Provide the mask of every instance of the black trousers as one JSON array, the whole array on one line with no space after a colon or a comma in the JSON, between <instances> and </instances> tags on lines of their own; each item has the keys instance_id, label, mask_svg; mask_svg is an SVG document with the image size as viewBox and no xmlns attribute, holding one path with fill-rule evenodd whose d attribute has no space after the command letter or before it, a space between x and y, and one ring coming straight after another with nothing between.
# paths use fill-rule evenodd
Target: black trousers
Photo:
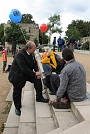
<instances>
[{"instance_id":1,"label":"black trousers","mask_svg":"<svg viewBox=\"0 0 90 134\"><path fill-rule=\"evenodd\" d=\"M60 80L59 75L55 74L52 74L50 78L50 82L51 88L54 94L56 94L57 91L60 84ZM69 98L66 90L64 94L62 97L63 99L64 97L67 98L69 101Z\"/></svg>"},{"instance_id":2,"label":"black trousers","mask_svg":"<svg viewBox=\"0 0 90 134\"><path fill-rule=\"evenodd\" d=\"M53 94L54 93L55 95L57 91L60 84L60 80L58 75L56 74L52 74L50 78L50 83Z\"/></svg>"},{"instance_id":3,"label":"black trousers","mask_svg":"<svg viewBox=\"0 0 90 134\"><path fill-rule=\"evenodd\" d=\"M22 90L23 87L18 87L18 85L13 85L13 98L14 104L16 109L20 110L21 106L21 102ZM36 100L43 98L42 97L42 84L41 79L31 78L30 78L26 81L31 81L29 82L34 83L34 87L36 91Z\"/></svg>"}]
</instances>

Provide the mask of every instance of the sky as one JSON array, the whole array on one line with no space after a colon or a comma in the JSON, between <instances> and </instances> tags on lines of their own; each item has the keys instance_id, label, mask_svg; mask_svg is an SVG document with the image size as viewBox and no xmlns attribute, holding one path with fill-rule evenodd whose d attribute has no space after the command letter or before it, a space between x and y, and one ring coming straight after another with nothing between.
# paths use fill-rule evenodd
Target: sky
<instances>
[{"instance_id":1,"label":"sky","mask_svg":"<svg viewBox=\"0 0 90 134\"><path fill-rule=\"evenodd\" d=\"M63 1L59 0L1 0L0 3L0 24L3 23L7 23L7 22L10 18L9 19L9 15L12 9L16 9L20 11L23 14L27 14L27 13L32 15L34 20L39 26L44 23L47 24L48 22L48 18L56 13L60 14L61 21L61 25L63 32L61 35L62 37L65 36L65 32L67 28L68 24L69 24L73 21L71 20L79 20L90 21L90 0L61 0ZM52 37L53 38L55 36L60 36L58 35L53 34Z\"/></svg>"}]
</instances>

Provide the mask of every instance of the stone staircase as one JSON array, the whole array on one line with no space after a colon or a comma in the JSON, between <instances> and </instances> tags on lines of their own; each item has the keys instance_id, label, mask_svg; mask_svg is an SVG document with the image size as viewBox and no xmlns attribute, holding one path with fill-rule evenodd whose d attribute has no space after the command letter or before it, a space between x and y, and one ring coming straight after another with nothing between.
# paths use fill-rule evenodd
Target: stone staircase
<instances>
[{"instance_id":1,"label":"stone staircase","mask_svg":"<svg viewBox=\"0 0 90 134\"><path fill-rule=\"evenodd\" d=\"M28 81L23 89L22 96L22 103L21 116L18 116L15 114L15 110L13 102L12 103L11 109L9 114L7 120L3 134L81 134L90 134L90 99L89 101L90 93L90 86L87 82L87 89L88 99L84 101L80 102L72 102L71 105L71 109L56 109L46 103L36 102L35 99L35 90L33 84L29 82ZM49 94L49 89L44 89L43 91L43 95L45 98L49 98L51 100L55 99L55 96ZM41 73L43 71L42 67L40 63L40 57L37 52L35 53L37 60ZM6 101L12 101L12 88L9 94L6 99Z\"/></svg>"}]
</instances>

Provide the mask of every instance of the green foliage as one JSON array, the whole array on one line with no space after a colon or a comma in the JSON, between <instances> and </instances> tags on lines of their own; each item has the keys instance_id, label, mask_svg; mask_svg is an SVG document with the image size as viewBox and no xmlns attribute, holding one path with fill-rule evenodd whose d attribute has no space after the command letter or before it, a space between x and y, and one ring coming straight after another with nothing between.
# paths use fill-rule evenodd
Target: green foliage
<instances>
[{"instance_id":1,"label":"green foliage","mask_svg":"<svg viewBox=\"0 0 90 134\"><path fill-rule=\"evenodd\" d=\"M90 22L86 21L88 22L81 20L75 20L77 21L74 20L71 22L72 23L68 25L67 30L65 33L66 33L66 37L67 35L69 39L72 35L76 38L76 42L78 40L80 40L80 38L85 37L90 35Z\"/></svg>"},{"instance_id":2,"label":"green foliage","mask_svg":"<svg viewBox=\"0 0 90 134\"><path fill-rule=\"evenodd\" d=\"M84 51L85 50L89 50L89 46L90 42L88 41L84 43L82 47Z\"/></svg>"},{"instance_id":3,"label":"green foliage","mask_svg":"<svg viewBox=\"0 0 90 134\"><path fill-rule=\"evenodd\" d=\"M34 38L34 43L36 44L36 48L38 45L38 39L36 38Z\"/></svg>"},{"instance_id":4,"label":"green foliage","mask_svg":"<svg viewBox=\"0 0 90 134\"><path fill-rule=\"evenodd\" d=\"M3 45L4 43L4 24L0 24L0 43L1 41Z\"/></svg>"},{"instance_id":5,"label":"green foliage","mask_svg":"<svg viewBox=\"0 0 90 134\"><path fill-rule=\"evenodd\" d=\"M19 43L24 43L22 44L26 43L26 39L25 41L26 38L28 41L29 37L29 36L26 35L26 31L23 29L21 29L21 27L19 25L12 22L10 22L10 27L6 27L5 32L6 33L5 40L10 43L12 43L12 41L15 41Z\"/></svg>"},{"instance_id":6,"label":"green foliage","mask_svg":"<svg viewBox=\"0 0 90 134\"><path fill-rule=\"evenodd\" d=\"M54 33L58 33L61 34L62 32L62 28L59 26L61 25L60 20L60 16L57 12L57 14L55 13L54 15L47 19L49 20L48 25L48 31L46 32L48 32L50 36Z\"/></svg>"},{"instance_id":7,"label":"green foliage","mask_svg":"<svg viewBox=\"0 0 90 134\"><path fill-rule=\"evenodd\" d=\"M22 17L21 23L24 23L35 24L35 20L34 22L33 17L31 14L23 14Z\"/></svg>"},{"instance_id":8,"label":"green foliage","mask_svg":"<svg viewBox=\"0 0 90 134\"><path fill-rule=\"evenodd\" d=\"M45 35L45 33L42 33L39 29L39 43L42 44L48 44L48 37L49 36Z\"/></svg>"},{"instance_id":9,"label":"green foliage","mask_svg":"<svg viewBox=\"0 0 90 134\"><path fill-rule=\"evenodd\" d=\"M3 132L5 127L5 123L2 123L0 127L0 132Z\"/></svg>"},{"instance_id":10,"label":"green foliage","mask_svg":"<svg viewBox=\"0 0 90 134\"><path fill-rule=\"evenodd\" d=\"M4 110L5 111L1 113L5 114L9 114L11 106L12 103L10 102L8 102Z\"/></svg>"},{"instance_id":11,"label":"green foliage","mask_svg":"<svg viewBox=\"0 0 90 134\"><path fill-rule=\"evenodd\" d=\"M77 27L70 27L69 30L66 31L66 35L68 36L68 41L69 41L72 35L73 35L76 41L80 40L81 36L79 30L75 28Z\"/></svg>"}]
</instances>

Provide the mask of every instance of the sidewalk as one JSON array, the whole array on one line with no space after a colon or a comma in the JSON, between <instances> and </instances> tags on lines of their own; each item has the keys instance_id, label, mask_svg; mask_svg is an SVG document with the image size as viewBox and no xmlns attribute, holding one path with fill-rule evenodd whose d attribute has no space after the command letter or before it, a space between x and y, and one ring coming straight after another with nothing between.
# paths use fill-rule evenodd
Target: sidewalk
<instances>
[{"instance_id":1,"label":"sidewalk","mask_svg":"<svg viewBox=\"0 0 90 134\"><path fill-rule=\"evenodd\" d=\"M86 54L90 54L90 51L88 50L82 50L74 49L74 52Z\"/></svg>"}]
</instances>

